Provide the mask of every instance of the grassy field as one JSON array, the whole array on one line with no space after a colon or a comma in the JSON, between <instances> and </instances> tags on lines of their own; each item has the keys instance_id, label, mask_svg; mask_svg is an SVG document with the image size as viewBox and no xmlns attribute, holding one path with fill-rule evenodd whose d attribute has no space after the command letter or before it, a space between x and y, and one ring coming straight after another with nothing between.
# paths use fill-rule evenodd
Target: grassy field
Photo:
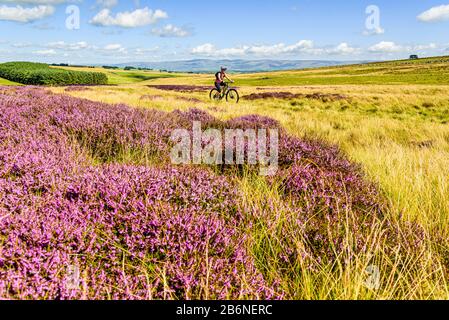
<instances>
[{"instance_id":1,"label":"grassy field","mask_svg":"<svg viewBox=\"0 0 449 320\"><path fill-rule=\"evenodd\" d=\"M334 84L336 85L365 84L449 84L449 71L447 67L449 62L449 58L445 57L416 60L410 60L382 63L371 63L369 64L306 70L294 72L280 72L238 77L239 81L242 85L257 86L274 86L297 85L323 85Z\"/></svg>"},{"instance_id":2,"label":"grassy field","mask_svg":"<svg viewBox=\"0 0 449 320\"><path fill-rule=\"evenodd\" d=\"M448 67L449 61L449 57L439 57L415 60L406 60L390 62L384 62L345 66L341 66L293 71L285 71L236 75L235 78L240 86L273 86L316 85L338 85L399 84L449 84L449 72ZM211 82L205 75L199 77L195 77L195 84L206 84Z\"/></svg>"},{"instance_id":3,"label":"grassy field","mask_svg":"<svg viewBox=\"0 0 449 320\"><path fill-rule=\"evenodd\" d=\"M126 71L122 69L105 69L100 67L94 68L72 67L55 67L69 70L99 72L105 73L108 78L108 83L111 85L117 85L137 83L148 80L163 78L173 78L179 76L178 74L169 73L165 72L153 71L148 71L132 70Z\"/></svg>"},{"instance_id":4,"label":"grassy field","mask_svg":"<svg viewBox=\"0 0 449 320\"><path fill-rule=\"evenodd\" d=\"M179 109L184 110L194 107L202 109L221 119L225 119L248 114L259 114L278 119L291 134L300 137L318 137L340 146L350 159L361 164L371 180L378 183L389 204L388 218L404 228L411 223L418 223L424 230L425 250L417 255L412 253L395 261L379 260L381 272L391 267L396 268L396 277L389 278L391 273L382 273L384 285L377 293L363 290L364 269L370 261L368 257L355 257L356 262L350 270L326 265L318 273L298 274L291 270L294 275L283 284L289 286L290 298L320 299L327 298L347 299L360 298L395 298L404 299L449 298L448 274L449 246L449 111L449 58L441 58L327 68L311 70L242 75L235 75L236 84L242 96L262 92L286 92L308 94L341 95L341 100L304 98L288 100L281 99L241 100L240 104L213 103L208 100L207 92L193 93L170 92L147 87L156 84L176 84L201 85L213 83L213 76L191 75L173 78L162 78L114 87L91 88L87 91L69 93L74 96L109 103L124 103L139 108L151 108L168 111ZM276 194L270 187L252 180L243 179L241 183L248 203L253 205L268 197L276 198ZM277 274L276 265L272 260L273 265L267 267L274 278ZM373 242L373 246L382 252L382 243ZM377 227L373 226L373 239L376 238ZM63 89L52 89L59 94Z\"/></svg>"},{"instance_id":5,"label":"grassy field","mask_svg":"<svg viewBox=\"0 0 449 320\"><path fill-rule=\"evenodd\" d=\"M15 83L6 79L0 78L0 85L19 85Z\"/></svg>"}]
</instances>

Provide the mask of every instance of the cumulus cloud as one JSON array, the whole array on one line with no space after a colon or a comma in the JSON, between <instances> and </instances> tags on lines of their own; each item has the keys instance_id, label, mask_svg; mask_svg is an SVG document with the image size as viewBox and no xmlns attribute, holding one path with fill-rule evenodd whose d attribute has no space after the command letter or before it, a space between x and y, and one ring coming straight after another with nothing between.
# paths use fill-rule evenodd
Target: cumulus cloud
<instances>
[{"instance_id":1,"label":"cumulus cloud","mask_svg":"<svg viewBox=\"0 0 449 320\"><path fill-rule=\"evenodd\" d=\"M334 48L326 50L326 53L330 54L343 55L350 55L359 54L361 50L359 48L351 47L348 43L344 42Z\"/></svg>"},{"instance_id":2,"label":"cumulus cloud","mask_svg":"<svg viewBox=\"0 0 449 320\"><path fill-rule=\"evenodd\" d=\"M115 44L109 44L100 49L100 51L104 54L116 54L118 53L123 54L127 54L127 49L120 44L119 44L113 43Z\"/></svg>"},{"instance_id":3,"label":"cumulus cloud","mask_svg":"<svg viewBox=\"0 0 449 320\"><path fill-rule=\"evenodd\" d=\"M169 24L161 28L154 28L151 33L160 37L185 37L190 36L190 32L189 31L179 27L177 27L171 24Z\"/></svg>"},{"instance_id":4,"label":"cumulus cloud","mask_svg":"<svg viewBox=\"0 0 449 320\"><path fill-rule=\"evenodd\" d=\"M419 21L428 22L435 22L449 20L449 5L443 5L439 6L433 7L432 8L422 13L417 17Z\"/></svg>"},{"instance_id":5,"label":"cumulus cloud","mask_svg":"<svg viewBox=\"0 0 449 320\"><path fill-rule=\"evenodd\" d=\"M196 55L213 56L235 56L246 55L269 56L283 54L288 54L305 52L310 53L316 53L321 50L314 48L313 41L307 40L302 40L292 45L286 45L283 43L272 45L241 46L239 47L219 49L212 44L208 43L201 45L192 49L191 53Z\"/></svg>"},{"instance_id":6,"label":"cumulus cloud","mask_svg":"<svg viewBox=\"0 0 449 320\"><path fill-rule=\"evenodd\" d=\"M195 55L208 56L243 56L247 55L269 57L284 55L296 55L300 54L319 55L328 54L341 55L358 54L361 49L351 47L348 43L344 42L335 47L325 48L315 47L314 42L310 40L303 40L291 45L287 45L283 43L271 45L239 46L241 47L218 49L212 43L207 43L191 49L191 53Z\"/></svg>"},{"instance_id":7,"label":"cumulus cloud","mask_svg":"<svg viewBox=\"0 0 449 320\"><path fill-rule=\"evenodd\" d=\"M387 41L382 41L368 48L370 49L367 49L371 52L378 53L391 53L403 51L403 47L393 42Z\"/></svg>"},{"instance_id":8,"label":"cumulus cloud","mask_svg":"<svg viewBox=\"0 0 449 320\"><path fill-rule=\"evenodd\" d=\"M12 21L25 23L30 22L44 18L50 16L55 12L55 8L53 6L45 5L41 5L33 7L23 7L20 5L14 6L14 7L2 5L0 8L0 20Z\"/></svg>"},{"instance_id":9,"label":"cumulus cloud","mask_svg":"<svg viewBox=\"0 0 449 320\"><path fill-rule=\"evenodd\" d=\"M207 43L196 47L192 49L192 53L195 54L211 54L214 52L215 48L215 46L209 43Z\"/></svg>"},{"instance_id":10,"label":"cumulus cloud","mask_svg":"<svg viewBox=\"0 0 449 320\"><path fill-rule=\"evenodd\" d=\"M413 52L438 49L438 47L435 43L415 45L400 45L393 42L386 41L382 41L368 48L368 51L375 53L388 53Z\"/></svg>"},{"instance_id":11,"label":"cumulus cloud","mask_svg":"<svg viewBox=\"0 0 449 320\"><path fill-rule=\"evenodd\" d=\"M314 46L313 41L309 40L303 40L291 45L286 45L283 43L273 45L263 46L254 46L248 47L247 52L251 54L260 55L277 55L281 54L304 53L318 53Z\"/></svg>"},{"instance_id":12,"label":"cumulus cloud","mask_svg":"<svg viewBox=\"0 0 449 320\"><path fill-rule=\"evenodd\" d=\"M130 11L120 12L113 16L110 9L104 9L99 12L89 23L99 26L116 26L126 28L133 28L140 27L156 23L160 20L168 18L167 13L159 9L154 11L146 7L142 9L137 9L131 12Z\"/></svg>"}]
</instances>

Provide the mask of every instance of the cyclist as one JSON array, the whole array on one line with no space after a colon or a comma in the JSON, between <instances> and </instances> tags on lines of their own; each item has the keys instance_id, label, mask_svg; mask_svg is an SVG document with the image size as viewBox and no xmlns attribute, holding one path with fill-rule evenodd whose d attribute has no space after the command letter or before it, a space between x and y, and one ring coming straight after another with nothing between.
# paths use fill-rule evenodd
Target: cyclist
<instances>
[{"instance_id":1,"label":"cyclist","mask_svg":"<svg viewBox=\"0 0 449 320\"><path fill-rule=\"evenodd\" d=\"M226 67L221 67L221 71L217 72L215 75L215 86L217 90L221 93L222 91L222 87L226 86L226 84L223 80L228 79L232 84L234 81L230 79L226 73L227 69Z\"/></svg>"}]
</instances>

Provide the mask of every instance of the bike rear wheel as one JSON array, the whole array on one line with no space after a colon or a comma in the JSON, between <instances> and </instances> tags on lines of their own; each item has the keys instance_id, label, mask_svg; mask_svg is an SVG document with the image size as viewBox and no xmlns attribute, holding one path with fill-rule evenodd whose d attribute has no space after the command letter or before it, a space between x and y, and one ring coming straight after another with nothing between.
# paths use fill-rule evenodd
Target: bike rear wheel
<instances>
[{"instance_id":1,"label":"bike rear wheel","mask_svg":"<svg viewBox=\"0 0 449 320\"><path fill-rule=\"evenodd\" d=\"M231 102L238 103L240 98L239 95L238 91L234 89L230 89L227 94L226 96L226 100L229 102Z\"/></svg>"},{"instance_id":2,"label":"bike rear wheel","mask_svg":"<svg viewBox=\"0 0 449 320\"><path fill-rule=\"evenodd\" d=\"M221 93L216 89L212 89L209 96L211 100L217 101L221 100Z\"/></svg>"}]
</instances>

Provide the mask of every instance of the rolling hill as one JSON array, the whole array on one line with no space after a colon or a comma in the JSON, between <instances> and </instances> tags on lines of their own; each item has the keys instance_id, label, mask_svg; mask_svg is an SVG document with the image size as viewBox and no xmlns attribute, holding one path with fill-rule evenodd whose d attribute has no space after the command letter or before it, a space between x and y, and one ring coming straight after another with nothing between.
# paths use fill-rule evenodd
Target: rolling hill
<instances>
[{"instance_id":1,"label":"rolling hill","mask_svg":"<svg viewBox=\"0 0 449 320\"><path fill-rule=\"evenodd\" d=\"M224 65L234 72L244 73L253 72L274 71L289 70L335 66L349 64L360 63L363 61L337 61L315 60L231 60L219 60L197 59L195 60L160 62L140 62L117 64L118 67L132 66L136 67L163 70L183 72L190 72L203 73L216 71L220 66Z\"/></svg>"}]
</instances>

